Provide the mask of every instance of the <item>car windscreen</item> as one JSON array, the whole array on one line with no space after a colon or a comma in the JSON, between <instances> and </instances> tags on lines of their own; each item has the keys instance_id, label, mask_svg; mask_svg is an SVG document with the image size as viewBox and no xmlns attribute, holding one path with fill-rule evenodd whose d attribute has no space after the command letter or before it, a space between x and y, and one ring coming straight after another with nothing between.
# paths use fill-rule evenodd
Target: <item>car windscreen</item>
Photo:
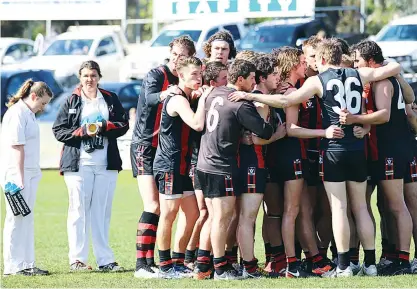
<instances>
[{"instance_id":1,"label":"car windscreen","mask_svg":"<svg viewBox=\"0 0 417 289\"><path fill-rule=\"evenodd\" d=\"M152 44L151 47L153 47L168 46L171 41L180 36L185 35L189 35L194 42L197 42L200 36L201 32L201 30L165 30L158 36Z\"/></svg>"},{"instance_id":2,"label":"car windscreen","mask_svg":"<svg viewBox=\"0 0 417 289\"><path fill-rule=\"evenodd\" d=\"M87 55L93 42L93 39L67 39L63 40L57 40L52 43L45 52L44 55Z\"/></svg>"},{"instance_id":3,"label":"car windscreen","mask_svg":"<svg viewBox=\"0 0 417 289\"><path fill-rule=\"evenodd\" d=\"M48 71L32 71L30 72L26 72L17 74L12 76L9 80L7 85L6 92L7 97L9 97L17 92L19 88L26 80L30 78L35 81L42 81L46 83L51 89L55 97L62 93L63 91L61 87L57 82L53 76L52 72Z\"/></svg>"},{"instance_id":4,"label":"car windscreen","mask_svg":"<svg viewBox=\"0 0 417 289\"><path fill-rule=\"evenodd\" d=\"M273 48L290 45L292 44L295 27L293 26L278 25L276 26L259 27L257 28L251 29L241 41L241 49L247 49L260 48L258 49L267 48Z\"/></svg>"},{"instance_id":5,"label":"car windscreen","mask_svg":"<svg viewBox=\"0 0 417 289\"><path fill-rule=\"evenodd\" d=\"M377 40L378 41L417 41L417 25L393 25L388 28Z\"/></svg>"}]
</instances>

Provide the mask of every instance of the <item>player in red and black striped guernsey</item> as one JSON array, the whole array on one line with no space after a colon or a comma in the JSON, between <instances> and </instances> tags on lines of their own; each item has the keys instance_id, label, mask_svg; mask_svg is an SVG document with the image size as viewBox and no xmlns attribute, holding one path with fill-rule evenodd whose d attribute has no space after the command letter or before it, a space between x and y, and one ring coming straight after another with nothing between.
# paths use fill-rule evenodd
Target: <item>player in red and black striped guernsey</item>
<instances>
[{"instance_id":1,"label":"player in red and black striped guernsey","mask_svg":"<svg viewBox=\"0 0 417 289\"><path fill-rule=\"evenodd\" d=\"M349 226L347 220L347 193L349 192L355 217L357 221L359 230L362 232L361 241L364 247L369 251L364 258L370 260L375 258L375 246L372 221L367 210L365 198L366 192L366 161L364 151L364 143L353 135L353 126L345 126L344 131L345 138L339 139L322 139L322 148L326 153L323 159L325 172L324 176L326 191L332 202L332 211L333 231L339 252L338 268L332 276L352 276L352 271L349 266ZM361 101L362 83L368 83L372 81L380 80L400 72L400 66L396 63L389 64L385 67L373 69L363 68L357 71L352 69L340 68L340 63L342 59L342 50L335 40L325 39L318 45L316 56L318 70L322 72L317 76L308 78L301 88L287 95L265 95L237 92L232 93L228 98L234 102L242 99L261 102L274 107L291 106L307 101L313 94L321 98L321 105L323 117L323 127L326 128L340 124L339 115L348 106L356 115L361 113ZM344 98L346 91L349 97Z\"/></svg>"},{"instance_id":2,"label":"player in red and black striped guernsey","mask_svg":"<svg viewBox=\"0 0 417 289\"><path fill-rule=\"evenodd\" d=\"M164 102L161 114L161 122L158 146L153 167L155 180L158 186L160 203L160 217L157 235L160 263L159 278L168 278L191 277L193 272L184 265L185 252L187 244L198 216L198 209L191 179L188 174L190 163L189 157L187 160L190 128L199 131L203 130L205 113L204 111L205 93L200 97L197 109L195 114L190 106L189 100L192 91L202 86L201 61L195 57L189 57L180 60L177 65L179 77L179 87L182 91L181 95L169 95ZM176 239L174 243L174 251L171 260L171 236L173 224L181 206L181 212L187 221L186 226L176 233Z\"/></svg>"},{"instance_id":3,"label":"player in red and black striped guernsey","mask_svg":"<svg viewBox=\"0 0 417 289\"><path fill-rule=\"evenodd\" d=\"M376 112L361 116L341 115L347 124L354 123L375 125L375 134L371 134L371 143L375 143L378 150L378 159L372 163L372 177L377 184L384 197L382 212L382 216L387 211L392 212L397 229L393 232L387 228L389 233L398 235L397 249L397 258L390 264L384 267L380 267L379 274L386 275L394 275L411 273L409 259L409 255L412 226L412 220L404 201L403 181L412 158L412 148L402 88L396 78L391 77L372 84L372 97L375 104ZM384 60L381 49L374 41L362 41L353 47L356 67L382 67ZM367 268L364 268L365 274Z\"/></svg>"},{"instance_id":4,"label":"player in red and black striped guernsey","mask_svg":"<svg viewBox=\"0 0 417 289\"><path fill-rule=\"evenodd\" d=\"M139 190L144 204L144 209L138 223L136 244L137 250L137 256L135 277L142 277L146 278L155 277L157 269L154 262L154 253L156 234L159 216L159 206L158 191L153 176L153 163L158 142L158 136L162 104L165 98L172 93L178 94L182 92L175 86L168 88L169 85L178 84L178 75L176 69L177 62L184 57L195 54L194 42L188 36L182 36L173 40L170 44L170 60L167 64L151 70L145 77L138 100L136 119L131 146L131 159L133 176L137 178Z\"/></svg>"},{"instance_id":5,"label":"player in red and black striped guernsey","mask_svg":"<svg viewBox=\"0 0 417 289\"><path fill-rule=\"evenodd\" d=\"M254 255L254 226L259 208L262 201L265 190L267 173L265 163L265 145L273 142L285 135L281 129L276 131L269 140L264 140L254 135L249 131L244 131L244 136L239 146L239 180L243 185L243 193L240 199L240 208L237 234L243 262L243 276L246 278L256 278L261 275L258 271L257 260ZM259 55L254 62L256 69L255 79L256 85L253 93L269 94L277 89L278 82L277 77L277 62L269 55ZM276 124L270 123L270 110L267 105L255 103L258 113L276 129Z\"/></svg>"}]
</instances>

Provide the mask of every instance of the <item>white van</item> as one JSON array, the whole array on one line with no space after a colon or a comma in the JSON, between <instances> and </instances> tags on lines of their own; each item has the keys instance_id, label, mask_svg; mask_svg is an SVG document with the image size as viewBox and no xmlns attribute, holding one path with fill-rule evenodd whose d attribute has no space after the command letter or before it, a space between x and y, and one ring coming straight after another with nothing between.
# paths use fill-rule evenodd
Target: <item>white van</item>
<instances>
[{"instance_id":1,"label":"white van","mask_svg":"<svg viewBox=\"0 0 417 289\"><path fill-rule=\"evenodd\" d=\"M203 45L208 39L211 36L220 30L228 30L233 36L238 45L245 32L244 19L235 19L220 20L212 18L201 18L197 20L188 20L180 21L170 25L165 26L161 32L151 41L149 45L137 49L137 51L131 51L131 54L125 60L120 71L120 81L127 81L131 79L140 79L144 77L149 70L163 64L165 59L169 58L169 43L175 38L182 35L189 35L195 42L197 53L197 57L204 58L204 53L202 49Z\"/></svg>"}]
</instances>

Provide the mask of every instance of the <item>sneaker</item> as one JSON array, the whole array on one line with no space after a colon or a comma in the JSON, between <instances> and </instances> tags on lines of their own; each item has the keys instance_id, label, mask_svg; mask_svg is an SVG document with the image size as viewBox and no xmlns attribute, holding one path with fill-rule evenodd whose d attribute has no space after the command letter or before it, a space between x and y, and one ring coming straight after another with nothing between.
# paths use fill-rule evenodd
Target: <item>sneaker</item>
<instances>
[{"instance_id":1,"label":"sneaker","mask_svg":"<svg viewBox=\"0 0 417 289\"><path fill-rule=\"evenodd\" d=\"M216 271L214 274L214 280L239 280L240 278L236 270L232 268L229 269L225 271L220 275L219 276Z\"/></svg>"},{"instance_id":2,"label":"sneaker","mask_svg":"<svg viewBox=\"0 0 417 289\"><path fill-rule=\"evenodd\" d=\"M355 264L351 262L350 263L350 267L353 273L353 275L357 275L361 269L361 266L359 262L356 264Z\"/></svg>"},{"instance_id":3,"label":"sneaker","mask_svg":"<svg viewBox=\"0 0 417 289\"><path fill-rule=\"evenodd\" d=\"M285 277L286 267L286 261L282 262L271 261L265 266L264 271L266 274L267 272L268 277L273 278Z\"/></svg>"},{"instance_id":4,"label":"sneaker","mask_svg":"<svg viewBox=\"0 0 417 289\"><path fill-rule=\"evenodd\" d=\"M393 263L392 261L387 259L383 257L382 257L377 265L377 270L380 271L382 270L389 265Z\"/></svg>"},{"instance_id":5,"label":"sneaker","mask_svg":"<svg viewBox=\"0 0 417 289\"><path fill-rule=\"evenodd\" d=\"M194 272L193 279L198 280L202 280L211 279L213 271L210 269L205 272L201 271L198 267L196 267Z\"/></svg>"},{"instance_id":6,"label":"sneaker","mask_svg":"<svg viewBox=\"0 0 417 289\"><path fill-rule=\"evenodd\" d=\"M357 275L360 276L370 276L374 277L377 276L377 269L376 265L371 265L368 267L364 266L366 265L364 263L361 267L361 268Z\"/></svg>"},{"instance_id":7,"label":"sneaker","mask_svg":"<svg viewBox=\"0 0 417 289\"><path fill-rule=\"evenodd\" d=\"M411 271L414 275L415 274L417 273L417 258L414 258L410 263Z\"/></svg>"},{"instance_id":8,"label":"sneaker","mask_svg":"<svg viewBox=\"0 0 417 289\"><path fill-rule=\"evenodd\" d=\"M232 263L231 265L233 268L234 269L237 271L241 270L241 267L239 263Z\"/></svg>"},{"instance_id":9,"label":"sneaker","mask_svg":"<svg viewBox=\"0 0 417 289\"><path fill-rule=\"evenodd\" d=\"M263 277L262 273L260 272L260 268L257 268L253 273L249 273L244 267L242 271L241 279L259 279Z\"/></svg>"},{"instance_id":10,"label":"sneaker","mask_svg":"<svg viewBox=\"0 0 417 289\"><path fill-rule=\"evenodd\" d=\"M92 267L87 265L86 264L82 262L77 260L76 262L70 265L70 271L91 271L92 269Z\"/></svg>"},{"instance_id":11,"label":"sneaker","mask_svg":"<svg viewBox=\"0 0 417 289\"><path fill-rule=\"evenodd\" d=\"M193 270L190 269L183 264L179 265L174 265L174 270L183 278L192 278L193 276Z\"/></svg>"},{"instance_id":12,"label":"sneaker","mask_svg":"<svg viewBox=\"0 0 417 289\"><path fill-rule=\"evenodd\" d=\"M134 274L134 277L137 278L151 279L152 278L158 278L158 273L157 273L149 266L147 265L143 265L136 269L136 270Z\"/></svg>"},{"instance_id":13,"label":"sneaker","mask_svg":"<svg viewBox=\"0 0 417 289\"><path fill-rule=\"evenodd\" d=\"M286 278L304 278L315 277L319 277L318 275L311 272L308 272L305 267L302 263L301 261L296 261L292 269L290 270L288 266L287 267L285 275Z\"/></svg>"},{"instance_id":14,"label":"sneaker","mask_svg":"<svg viewBox=\"0 0 417 289\"><path fill-rule=\"evenodd\" d=\"M24 269L22 270L17 272L15 275L32 276L45 276L50 274L49 271L45 270L42 270L36 267L32 268Z\"/></svg>"},{"instance_id":15,"label":"sneaker","mask_svg":"<svg viewBox=\"0 0 417 289\"><path fill-rule=\"evenodd\" d=\"M184 265L192 271L194 271L196 267L196 261L194 262L184 262Z\"/></svg>"},{"instance_id":16,"label":"sneaker","mask_svg":"<svg viewBox=\"0 0 417 289\"><path fill-rule=\"evenodd\" d=\"M391 276L400 275L411 274L411 268L410 263L401 262L395 261L381 269L382 270L378 270L379 275L384 276Z\"/></svg>"},{"instance_id":17,"label":"sneaker","mask_svg":"<svg viewBox=\"0 0 417 289\"><path fill-rule=\"evenodd\" d=\"M335 271L337 266L329 259L327 258L325 258L320 261L312 264L312 270L311 272L320 276L324 274L331 274L333 270L334 271Z\"/></svg>"},{"instance_id":18,"label":"sneaker","mask_svg":"<svg viewBox=\"0 0 417 289\"><path fill-rule=\"evenodd\" d=\"M119 266L117 262L113 262L102 266L99 266L97 270L103 272L123 272L124 270L124 268L120 266Z\"/></svg>"},{"instance_id":19,"label":"sneaker","mask_svg":"<svg viewBox=\"0 0 417 289\"><path fill-rule=\"evenodd\" d=\"M178 272L177 273L173 267L167 271L159 270L158 277L158 278L165 279L180 279L183 277L179 275Z\"/></svg>"}]
</instances>

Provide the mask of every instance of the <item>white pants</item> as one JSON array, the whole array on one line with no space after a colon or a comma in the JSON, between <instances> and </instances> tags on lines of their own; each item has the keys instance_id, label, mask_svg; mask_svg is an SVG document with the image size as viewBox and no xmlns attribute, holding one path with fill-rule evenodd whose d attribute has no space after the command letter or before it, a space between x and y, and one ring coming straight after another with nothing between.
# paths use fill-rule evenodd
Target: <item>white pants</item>
<instances>
[{"instance_id":1,"label":"white pants","mask_svg":"<svg viewBox=\"0 0 417 289\"><path fill-rule=\"evenodd\" d=\"M92 232L93 250L98 267L114 262L114 256L109 244L109 231L113 198L117 179L117 171L113 170L106 170L106 166L80 166L79 172L64 172L64 178L68 189L69 197L69 204L67 224L67 228L69 244L69 263L71 264L77 261L77 260L87 264L89 248L90 227Z\"/></svg>"},{"instance_id":2,"label":"white pants","mask_svg":"<svg viewBox=\"0 0 417 289\"><path fill-rule=\"evenodd\" d=\"M8 201L5 202L6 209L6 213L3 234L3 247L4 269L4 274L12 274L25 269L33 268L35 264L34 237L34 208L37 189L42 175L40 170L29 171L25 170L24 173L24 189L20 192L31 211L31 213L24 217L20 215L18 216L14 216L10 208Z\"/></svg>"}]
</instances>

